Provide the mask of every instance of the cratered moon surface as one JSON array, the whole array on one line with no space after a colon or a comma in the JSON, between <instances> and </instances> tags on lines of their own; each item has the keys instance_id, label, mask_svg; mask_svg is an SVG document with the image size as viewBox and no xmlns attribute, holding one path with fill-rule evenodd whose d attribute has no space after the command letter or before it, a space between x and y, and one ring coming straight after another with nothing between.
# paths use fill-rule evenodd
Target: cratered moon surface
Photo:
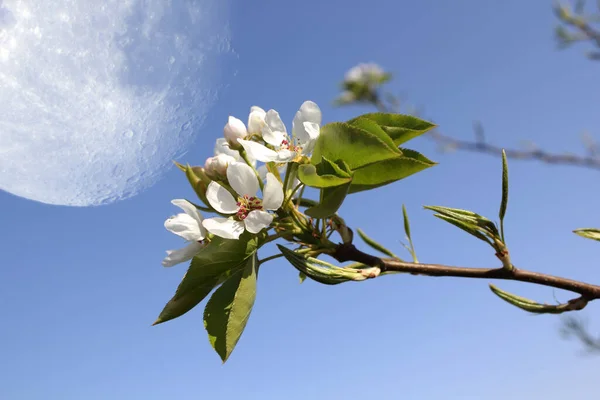
<instances>
[{"instance_id":1,"label":"cratered moon surface","mask_svg":"<svg viewBox=\"0 0 600 400\"><path fill-rule=\"evenodd\" d=\"M208 110L214 103L224 77L220 70L234 59L230 44L227 1L216 0L0 0L0 189L21 197L49 204L76 206L102 205L131 197L155 183L171 165L171 160L184 152L199 133Z\"/></svg>"}]
</instances>

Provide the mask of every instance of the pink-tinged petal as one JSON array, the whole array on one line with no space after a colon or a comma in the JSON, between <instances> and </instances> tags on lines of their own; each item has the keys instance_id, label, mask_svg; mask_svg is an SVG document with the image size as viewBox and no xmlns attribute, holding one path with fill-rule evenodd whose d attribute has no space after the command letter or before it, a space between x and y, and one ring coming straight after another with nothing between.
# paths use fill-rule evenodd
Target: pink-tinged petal
<instances>
[{"instance_id":1,"label":"pink-tinged petal","mask_svg":"<svg viewBox=\"0 0 600 400\"><path fill-rule=\"evenodd\" d=\"M267 173L266 180L266 184L264 188L263 199L263 207L267 210L276 210L280 208L283 202L284 198L283 187L281 182L271 173Z\"/></svg>"},{"instance_id":2,"label":"pink-tinged petal","mask_svg":"<svg viewBox=\"0 0 600 400\"><path fill-rule=\"evenodd\" d=\"M189 215L184 213L181 213L170 218L165 221L164 225L166 229L188 241L194 241L203 240L205 236L205 231L200 222Z\"/></svg>"},{"instance_id":3,"label":"pink-tinged petal","mask_svg":"<svg viewBox=\"0 0 600 400\"><path fill-rule=\"evenodd\" d=\"M203 222L204 227L211 233L217 236L227 239L239 239L239 237L244 231L244 225L242 222L231 219L225 218L216 217L216 218L205 219Z\"/></svg>"},{"instance_id":4,"label":"pink-tinged petal","mask_svg":"<svg viewBox=\"0 0 600 400\"><path fill-rule=\"evenodd\" d=\"M230 143L236 143L238 138L245 138L247 135L247 130L245 124L239 119L229 115L228 122L224 128L224 136L226 140Z\"/></svg>"},{"instance_id":5,"label":"pink-tinged petal","mask_svg":"<svg viewBox=\"0 0 600 400\"><path fill-rule=\"evenodd\" d=\"M192 259L205 245L197 242L194 242L181 249L167 251L167 256L163 259L162 264L165 267L171 267L178 264Z\"/></svg>"},{"instance_id":6,"label":"pink-tinged petal","mask_svg":"<svg viewBox=\"0 0 600 400\"><path fill-rule=\"evenodd\" d=\"M245 227L249 232L255 234L259 232L270 225L273 219L273 216L265 211L259 210L255 210L250 212L244 221Z\"/></svg>"},{"instance_id":7,"label":"pink-tinged petal","mask_svg":"<svg viewBox=\"0 0 600 400\"><path fill-rule=\"evenodd\" d=\"M211 206L217 211L224 214L233 214L237 212L239 208L236 203L237 203L236 199L232 196L230 192L215 181L213 181L207 186L206 196Z\"/></svg>"},{"instance_id":8,"label":"pink-tinged petal","mask_svg":"<svg viewBox=\"0 0 600 400\"><path fill-rule=\"evenodd\" d=\"M229 165L227 172L228 181L231 187L241 196L247 195L254 196L258 193L259 184L258 179L253 169L247 165L243 163L236 162Z\"/></svg>"},{"instance_id":9,"label":"pink-tinged petal","mask_svg":"<svg viewBox=\"0 0 600 400\"><path fill-rule=\"evenodd\" d=\"M278 158L278 154L274 151L261 144L256 142L239 139L238 141L250 157L251 158L263 162L267 162L276 161Z\"/></svg>"}]
</instances>

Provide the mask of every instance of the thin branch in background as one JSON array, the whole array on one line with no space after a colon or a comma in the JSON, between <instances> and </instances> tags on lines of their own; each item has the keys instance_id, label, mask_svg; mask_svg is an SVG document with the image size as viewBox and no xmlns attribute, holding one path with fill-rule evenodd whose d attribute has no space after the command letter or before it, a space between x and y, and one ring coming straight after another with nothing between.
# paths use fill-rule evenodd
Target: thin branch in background
<instances>
[{"instance_id":1,"label":"thin branch in background","mask_svg":"<svg viewBox=\"0 0 600 400\"><path fill-rule=\"evenodd\" d=\"M577 42L588 42L598 49L587 53L588 58L592 60L600 60L600 13L586 13L585 8L586 2L581 0L572 1L573 8L567 3L556 3L554 7L554 11L561 24L557 26L555 32L556 38L559 48L564 49ZM597 7L600 12L600 2L597 2Z\"/></svg>"},{"instance_id":2,"label":"thin branch in background","mask_svg":"<svg viewBox=\"0 0 600 400\"><path fill-rule=\"evenodd\" d=\"M547 164L582 167L596 170L600 170L600 153L598 144L587 132L583 135L582 139L588 155L584 156L580 155L568 154L552 153L535 148L526 150L522 149L508 149L504 148L508 158L518 160L528 160L539 161ZM473 141L457 139L441 133L436 129L424 135L438 144L440 150L445 152L457 150L480 153L501 157L503 148L498 146L487 143L483 126L479 121L474 124L474 132L475 138ZM378 94L373 96L373 104L380 112L401 112L400 107L394 106L400 102L398 101L392 104L388 104L381 99L385 98L387 100L395 97L394 95L387 93L382 95ZM415 114L420 114L417 110Z\"/></svg>"},{"instance_id":3,"label":"thin branch in background","mask_svg":"<svg viewBox=\"0 0 600 400\"><path fill-rule=\"evenodd\" d=\"M563 324L561 328L561 333L565 339L575 338L578 341L582 343L586 350L590 353L600 353L600 336L595 337L590 334L589 331L582 320L573 316L568 316L563 319Z\"/></svg>"}]
</instances>

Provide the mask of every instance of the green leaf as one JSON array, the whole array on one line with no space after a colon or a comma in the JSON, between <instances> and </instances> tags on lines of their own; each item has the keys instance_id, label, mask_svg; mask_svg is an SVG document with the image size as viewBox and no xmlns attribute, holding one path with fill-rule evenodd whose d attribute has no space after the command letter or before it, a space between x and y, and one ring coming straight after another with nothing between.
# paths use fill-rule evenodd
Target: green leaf
<instances>
[{"instance_id":1,"label":"green leaf","mask_svg":"<svg viewBox=\"0 0 600 400\"><path fill-rule=\"evenodd\" d=\"M600 229L592 228L581 228L573 231L576 234L582 237L598 241L600 241Z\"/></svg>"},{"instance_id":2,"label":"green leaf","mask_svg":"<svg viewBox=\"0 0 600 400\"><path fill-rule=\"evenodd\" d=\"M299 165L298 172L298 179L307 186L318 188L323 188L339 186L348 183L352 180L352 174L348 167L343 164L340 166L323 157L318 165L308 164Z\"/></svg>"},{"instance_id":3,"label":"green leaf","mask_svg":"<svg viewBox=\"0 0 600 400\"><path fill-rule=\"evenodd\" d=\"M406 236L408 239L410 245L410 249L409 250L412 256L413 260L413 262L418 263L418 261L415 250L414 249L414 244L412 240L409 221L405 205L403 204L402 208L403 212L403 216L404 228Z\"/></svg>"},{"instance_id":4,"label":"green leaf","mask_svg":"<svg viewBox=\"0 0 600 400\"><path fill-rule=\"evenodd\" d=\"M401 156L401 152L398 148L394 143L390 136L380 127L378 123L372 120L365 118L358 117L348 122L350 124L366 131L377 137L387 145L391 149Z\"/></svg>"},{"instance_id":5,"label":"green leaf","mask_svg":"<svg viewBox=\"0 0 600 400\"><path fill-rule=\"evenodd\" d=\"M377 136L365 130L346 123L337 122L328 124L322 127L310 162L315 165L321 162L321 159L324 157L330 160L344 160L352 171L370 164L398 157L398 151L389 147L388 144Z\"/></svg>"},{"instance_id":6,"label":"green leaf","mask_svg":"<svg viewBox=\"0 0 600 400\"><path fill-rule=\"evenodd\" d=\"M357 231L362 240L368 245L377 251L378 251L390 257L397 259L400 259L395 254L373 239L364 233L361 229L357 229Z\"/></svg>"},{"instance_id":7,"label":"green leaf","mask_svg":"<svg viewBox=\"0 0 600 400\"><path fill-rule=\"evenodd\" d=\"M463 220L458 219L450 217L445 215L439 214L434 214L434 216L452 224L470 234L478 238L490 244L492 243L477 229L477 226L468 223Z\"/></svg>"},{"instance_id":8,"label":"green leaf","mask_svg":"<svg viewBox=\"0 0 600 400\"><path fill-rule=\"evenodd\" d=\"M453 219L459 220L471 225L484 229L491 235L498 237L499 233L494 223L488 219L476 213L470 211L459 209L437 206L424 206L424 208L437 212Z\"/></svg>"},{"instance_id":9,"label":"green leaf","mask_svg":"<svg viewBox=\"0 0 600 400\"><path fill-rule=\"evenodd\" d=\"M410 239L409 240L411 239L410 225L405 205L403 203L402 211L403 209L403 216L404 228L406 236Z\"/></svg>"},{"instance_id":10,"label":"green leaf","mask_svg":"<svg viewBox=\"0 0 600 400\"><path fill-rule=\"evenodd\" d=\"M356 119L363 118L369 119L377 123L390 137L396 146L406 142L427 132L436 127L435 124L422 120L413 116L407 115L387 113L370 113L361 116Z\"/></svg>"},{"instance_id":11,"label":"green leaf","mask_svg":"<svg viewBox=\"0 0 600 400\"><path fill-rule=\"evenodd\" d=\"M258 266L257 258L254 254L247 261L243 269L236 272L220 286L210 298L204 310L204 324L208 334L210 343L225 363L241 337L247 323L255 301Z\"/></svg>"},{"instance_id":12,"label":"green leaf","mask_svg":"<svg viewBox=\"0 0 600 400\"><path fill-rule=\"evenodd\" d=\"M504 243L504 218L506 213L508 200L508 169L506 153L503 148L502 153L502 197L499 214L501 230L501 238Z\"/></svg>"},{"instance_id":13,"label":"green leaf","mask_svg":"<svg viewBox=\"0 0 600 400\"><path fill-rule=\"evenodd\" d=\"M291 250L282 245L277 244L278 248L291 265L311 279L323 284L334 285L350 281L360 281L378 276L381 271L376 267L359 268L339 267L312 257L306 257Z\"/></svg>"},{"instance_id":14,"label":"green leaf","mask_svg":"<svg viewBox=\"0 0 600 400\"><path fill-rule=\"evenodd\" d=\"M489 286L493 293L508 303L521 309L529 312L541 314L560 314L567 311L566 304L554 305L541 304L531 300L502 290L491 284Z\"/></svg>"},{"instance_id":15,"label":"green leaf","mask_svg":"<svg viewBox=\"0 0 600 400\"><path fill-rule=\"evenodd\" d=\"M322 188L320 192L320 200L319 204L305 210L306 214L314 218L326 218L336 213L343 203L348 192L353 174L348 165L343 160L339 160L335 163L330 162L327 158L323 157L321 162L317 166L317 172L323 176L335 174L342 176L348 176L350 180L340 185Z\"/></svg>"},{"instance_id":16,"label":"green leaf","mask_svg":"<svg viewBox=\"0 0 600 400\"><path fill-rule=\"evenodd\" d=\"M259 238L246 232L237 240L223 239L217 236L193 258L190 266L177 289L175 295L165 306L153 326L178 317L186 313L198 304L220 283L243 265L248 258L256 252L259 244Z\"/></svg>"},{"instance_id":17,"label":"green leaf","mask_svg":"<svg viewBox=\"0 0 600 400\"><path fill-rule=\"evenodd\" d=\"M406 149L402 149L403 155L395 158L386 160L369 165L359 169L355 170L349 193L356 193L361 191L368 190L383 186L405 178L437 164L415 151Z\"/></svg>"},{"instance_id":18,"label":"green leaf","mask_svg":"<svg viewBox=\"0 0 600 400\"><path fill-rule=\"evenodd\" d=\"M320 201L318 205L306 209L305 214L314 218L326 218L335 214L340 208L348 193L350 186L350 181L349 183L334 187L321 189L320 196Z\"/></svg>"}]
</instances>

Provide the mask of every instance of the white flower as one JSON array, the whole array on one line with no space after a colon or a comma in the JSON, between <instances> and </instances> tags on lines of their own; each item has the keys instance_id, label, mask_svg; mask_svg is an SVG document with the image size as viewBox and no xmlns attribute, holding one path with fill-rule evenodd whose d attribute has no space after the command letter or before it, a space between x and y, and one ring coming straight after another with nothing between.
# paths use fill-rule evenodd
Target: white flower
<instances>
[{"instance_id":1,"label":"white flower","mask_svg":"<svg viewBox=\"0 0 600 400\"><path fill-rule=\"evenodd\" d=\"M363 83L361 84L377 83L385 74L382 68L378 65L374 63L362 63L355 66L348 71L345 76L345 81L349 83Z\"/></svg>"},{"instance_id":2,"label":"white flower","mask_svg":"<svg viewBox=\"0 0 600 400\"><path fill-rule=\"evenodd\" d=\"M233 157L237 162L244 162L238 151L232 149L226 139L222 138L218 138L216 142L214 149L215 156L223 154ZM248 154L248 159L253 166L257 165L256 164L256 160Z\"/></svg>"},{"instance_id":3,"label":"white flower","mask_svg":"<svg viewBox=\"0 0 600 400\"><path fill-rule=\"evenodd\" d=\"M224 136L228 143L232 146L237 147L237 139L244 139L248 133L246 127L242 121L230 115L228 121L224 128Z\"/></svg>"},{"instance_id":4,"label":"white flower","mask_svg":"<svg viewBox=\"0 0 600 400\"><path fill-rule=\"evenodd\" d=\"M227 172L228 182L238 195L237 199L226 189L216 182L211 182L207 189L206 196L211 206L219 213L233 215L232 219L219 217L203 220L203 226L212 234L228 239L237 239L246 230L254 234L259 232L271 224L273 217L267 210L274 211L281 207L283 200L283 190L282 185L272 173L266 173L266 184L263 191L263 200L256 197L259 187L259 183L254 171L251 167L243 163L236 162L229 165Z\"/></svg>"},{"instance_id":5,"label":"white flower","mask_svg":"<svg viewBox=\"0 0 600 400\"><path fill-rule=\"evenodd\" d=\"M247 130L249 134L261 134L262 130L266 123L265 121L266 113L263 109L257 106L252 106L251 109L248 120L248 126Z\"/></svg>"},{"instance_id":6,"label":"white flower","mask_svg":"<svg viewBox=\"0 0 600 400\"><path fill-rule=\"evenodd\" d=\"M226 176L226 172L229 164L237 161L233 156L222 153L212 157L208 158L205 163L204 169L206 173L209 177L214 179L223 178Z\"/></svg>"},{"instance_id":7,"label":"white flower","mask_svg":"<svg viewBox=\"0 0 600 400\"><path fill-rule=\"evenodd\" d=\"M305 101L302 105L294 117L292 131L292 139L288 134L285 126L280 117L278 112L272 109L267 112L265 118L265 125L262 130L262 136L265 142L273 146L275 150L270 149L262 144L256 142L240 139L238 141L252 158L264 162L271 162L286 163L295 159L299 154L308 155L313 149L320 132L320 126L322 118L321 111L315 102L309 101Z\"/></svg>"},{"instance_id":8,"label":"white flower","mask_svg":"<svg viewBox=\"0 0 600 400\"><path fill-rule=\"evenodd\" d=\"M350 103L356 100L356 98L355 94L351 91L343 91L341 95L339 96L338 101L342 102L343 103Z\"/></svg>"},{"instance_id":9,"label":"white flower","mask_svg":"<svg viewBox=\"0 0 600 400\"><path fill-rule=\"evenodd\" d=\"M181 249L167 251L167 257L163 260L162 265L166 267L170 267L193 258L204 246L204 240L206 235L206 231L202 224L203 220L202 216L195 206L183 199L176 199L171 201L172 204L181 208L185 212L176 215L167 219L164 224L166 229L192 243Z\"/></svg>"},{"instance_id":10,"label":"white flower","mask_svg":"<svg viewBox=\"0 0 600 400\"><path fill-rule=\"evenodd\" d=\"M256 169L259 174L260 178L264 181L268 172L269 172L266 165L262 165L262 166ZM287 163L277 167L280 177L285 175L287 172ZM288 185L288 189L294 189L301 183L299 179L295 176L292 181L291 185ZM292 197L294 200L298 198L301 190L297 190Z\"/></svg>"}]
</instances>

